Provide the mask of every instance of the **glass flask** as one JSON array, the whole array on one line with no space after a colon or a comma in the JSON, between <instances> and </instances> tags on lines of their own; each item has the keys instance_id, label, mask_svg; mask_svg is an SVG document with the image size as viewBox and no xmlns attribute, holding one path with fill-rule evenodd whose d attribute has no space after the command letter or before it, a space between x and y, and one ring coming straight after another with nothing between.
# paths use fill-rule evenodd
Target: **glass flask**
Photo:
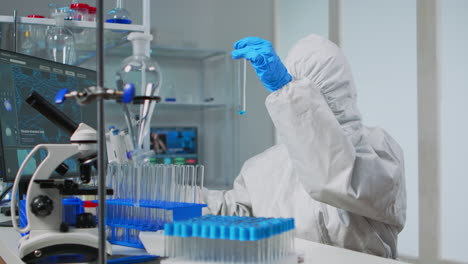
<instances>
[{"instance_id":1,"label":"glass flask","mask_svg":"<svg viewBox=\"0 0 468 264\"><path fill-rule=\"evenodd\" d=\"M149 57L150 43L153 39L152 35L134 32L129 34L128 39L132 42L133 50L133 55L123 60L119 71L117 74L117 89L122 90L127 84L133 84L135 88L135 96L158 96L161 85L162 79L159 65ZM140 100L139 104L123 104L123 110L125 115L128 128L136 150L150 151L150 125L155 106L157 102L154 100Z\"/></svg>"},{"instance_id":2,"label":"glass flask","mask_svg":"<svg viewBox=\"0 0 468 264\"><path fill-rule=\"evenodd\" d=\"M42 29L42 26L29 24L31 25L20 25L20 32L21 34L19 38L20 42L21 43L19 47L21 53L32 56L38 56L40 53L40 44L42 44L44 40L43 38L44 34L40 29ZM44 18L44 16L38 15L28 15L28 18Z\"/></svg>"},{"instance_id":3,"label":"glass flask","mask_svg":"<svg viewBox=\"0 0 468 264\"><path fill-rule=\"evenodd\" d=\"M116 0L116 7L107 13L106 20L107 24L108 23L131 24L132 22L129 12L124 8L123 7L123 0Z\"/></svg>"},{"instance_id":4,"label":"glass flask","mask_svg":"<svg viewBox=\"0 0 468 264\"><path fill-rule=\"evenodd\" d=\"M108 23L127 24L131 24L132 22L129 12L123 7L123 0L116 0L116 7L107 13L105 21ZM111 46L117 46L125 42L126 38L128 34L128 31L122 30L113 30L109 31L106 31L106 45Z\"/></svg>"},{"instance_id":5,"label":"glass flask","mask_svg":"<svg viewBox=\"0 0 468 264\"><path fill-rule=\"evenodd\" d=\"M55 19L56 25L49 28L46 35L46 47L48 54L49 59L53 61L58 62L65 64L73 64L75 61L75 42L73 34L70 30L65 27L64 22L64 18L66 17L66 13L54 13L53 16Z\"/></svg>"}]
</instances>

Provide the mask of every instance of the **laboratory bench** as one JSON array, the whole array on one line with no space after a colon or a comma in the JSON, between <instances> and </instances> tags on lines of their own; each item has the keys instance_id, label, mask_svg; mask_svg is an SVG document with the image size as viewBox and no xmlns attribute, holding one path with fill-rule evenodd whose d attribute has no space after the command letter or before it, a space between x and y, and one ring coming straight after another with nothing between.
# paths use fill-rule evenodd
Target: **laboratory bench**
<instances>
[{"instance_id":1,"label":"laboratory bench","mask_svg":"<svg viewBox=\"0 0 468 264\"><path fill-rule=\"evenodd\" d=\"M378 257L344 249L304 240L300 239L296 239L295 242L297 252L303 256L304 260L303 264L342 264L347 263L370 264L403 264L403 262ZM18 240L20 239L20 235L16 231L11 228L3 227L0 230L0 256L5 257L6 251L15 252ZM112 248L114 254L123 255L141 255L146 254L145 250L113 245ZM0 215L0 222L6 221L10 218ZM13 260L3 259L8 263L14 264ZM160 263L156 261L150 263ZM1 258L0 263L2 263Z\"/></svg>"}]
</instances>

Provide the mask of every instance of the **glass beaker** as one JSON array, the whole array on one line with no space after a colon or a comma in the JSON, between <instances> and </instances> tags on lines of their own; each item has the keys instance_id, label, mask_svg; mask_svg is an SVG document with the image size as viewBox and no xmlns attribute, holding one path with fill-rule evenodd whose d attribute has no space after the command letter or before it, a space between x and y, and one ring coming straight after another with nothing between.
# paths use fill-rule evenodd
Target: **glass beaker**
<instances>
[{"instance_id":1,"label":"glass beaker","mask_svg":"<svg viewBox=\"0 0 468 264\"><path fill-rule=\"evenodd\" d=\"M55 13L53 15L56 21L56 25L49 28L47 32L46 39L46 51L47 49L49 59L58 62L65 64L73 64L76 58L75 47L75 42L74 37L72 32L64 26L64 19L66 15L65 13Z\"/></svg>"}]
</instances>

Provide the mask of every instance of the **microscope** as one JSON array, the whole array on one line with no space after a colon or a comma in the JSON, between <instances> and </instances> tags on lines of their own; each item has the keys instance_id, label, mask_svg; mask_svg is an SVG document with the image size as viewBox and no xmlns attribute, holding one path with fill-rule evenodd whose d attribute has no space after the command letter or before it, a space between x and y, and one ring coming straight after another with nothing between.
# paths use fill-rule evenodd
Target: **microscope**
<instances>
[{"instance_id":1,"label":"microscope","mask_svg":"<svg viewBox=\"0 0 468 264\"><path fill-rule=\"evenodd\" d=\"M59 175L65 176L68 168L64 161L70 158L77 158L80 164L80 179L82 183L89 183L91 176L92 168L96 166L98 151L98 136L96 130L83 123L77 124L35 91L25 101L57 126L71 134L70 144L42 144L35 146L27 156L18 170L12 190L12 198L11 202L13 227L20 233L29 233L20 239L18 249L19 257L26 263L65 263L88 262L96 260L99 254L99 242L95 216L88 213L77 215L76 226L71 227L62 221L63 217L62 198L67 196L82 195L98 195L98 188L77 183L73 180L63 178L59 179L52 177L55 170ZM114 100L119 103L130 103L139 104L154 100L157 104L162 99L158 96L148 95L135 96L135 84L126 84L121 91L110 89L99 89L95 87L88 87L79 92L62 89L56 94L55 103L62 104L67 99L75 99L78 104L83 105L89 104L100 98L107 100ZM19 185L22 174L29 160L40 150L45 150L47 155L34 172L27 189L25 206L28 223L26 227L17 227L15 208ZM112 255L110 243L106 241L106 253ZM114 190L106 188L104 195L112 195Z\"/></svg>"},{"instance_id":2,"label":"microscope","mask_svg":"<svg viewBox=\"0 0 468 264\"><path fill-rule=\"evenodd\" d=\"M71 134L70 144L41 144L34 147L19 168L12 190L12 218L14 228L21 233L30 233L21 238L18 248L20 257L25 263L80 262L94 261L98 255L98 240L95 216L88 213L78 215L76 226L72 227L67 225L62 219L62 198L67 196L80 195L97 195L97 188L87 185L79 184L73 180L62 178L53 178L54 171L65 177L67 169L64 161L70 158L77 158L80 165L80 181L87 184L90 180L92 168L96 166L97 148L97 134L95 129L83 123L77 124L36 92L33 92L25 101L56 125ZM31 179L27 190L25 208L28 222L27 226L20 228L16 222L16 214L14 210L21 176L29 160L40 150L47 150L47 155L37 167ZM109 243L106 247L107 254L111 254L111 247ZM106 195L113 195L112 189L106 189ZM53 257L53 261L47 260Z\"/></svg>"}]
</instances>

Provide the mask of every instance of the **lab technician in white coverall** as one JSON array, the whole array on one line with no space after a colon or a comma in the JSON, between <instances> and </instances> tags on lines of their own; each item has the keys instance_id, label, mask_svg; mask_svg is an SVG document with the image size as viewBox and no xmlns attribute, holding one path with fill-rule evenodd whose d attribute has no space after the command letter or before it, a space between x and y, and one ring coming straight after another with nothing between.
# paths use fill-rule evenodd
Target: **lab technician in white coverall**
<instances>
[{"instance_id":1,"label":"lab technician in white coverall","mask_svg":"<svg viewBox=\"0 0 468 264\"><path fill-rule=\"evenodd\" d=\"M232 55L234 59L244 58L250 61L264 86L271 92L266 99L266 106L280 137L281 143L246 161L234 183L233 189L228 191L204 191L204 200L208 205L209 212L213 214L267 217L295 217L296 237L389 258L397 258L397 236L404 226L406 211L406 200L403 153L400 147L383 129L363 126L356 102L356 91L349 65L340 49L330 41L313 34L300 40L290 51L284 65L276 54L270 42L256 37L249 37L236 42Z\"/></svg>"}]
</instances>

